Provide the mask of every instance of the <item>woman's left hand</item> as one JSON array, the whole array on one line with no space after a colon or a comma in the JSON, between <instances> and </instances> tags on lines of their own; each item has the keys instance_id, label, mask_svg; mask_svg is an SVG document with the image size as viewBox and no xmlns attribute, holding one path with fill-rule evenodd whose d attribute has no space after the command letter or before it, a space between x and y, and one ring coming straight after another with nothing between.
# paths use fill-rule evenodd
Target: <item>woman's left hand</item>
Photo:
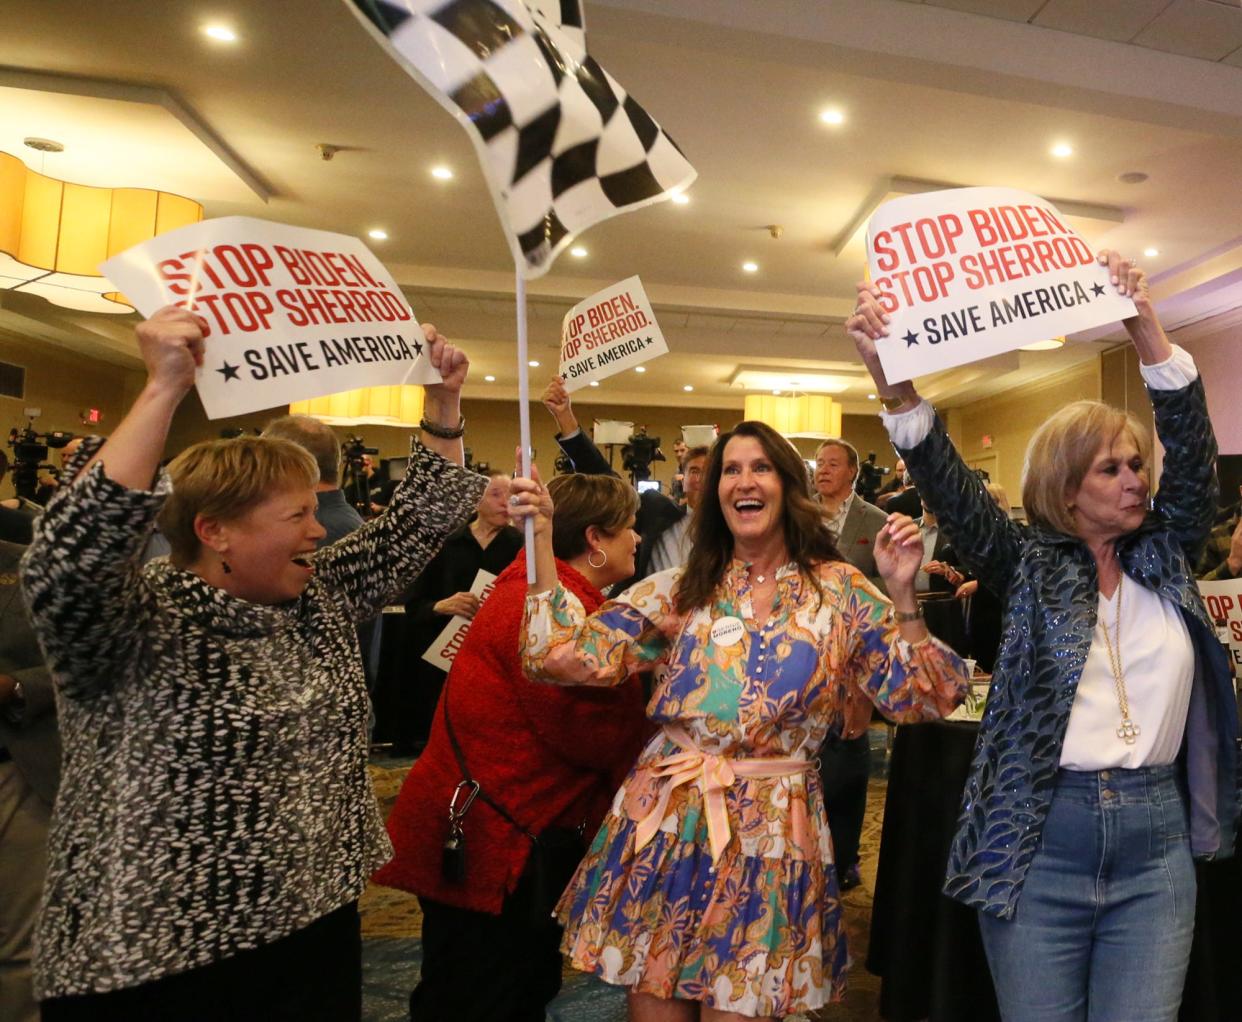
<instances>
[{"instance_id":1,"label":"woman's left hand","mask_svg":"<svg viewBox=\"0 0 1242 1022\"><path fill-rule=\"evenodd\" d=\"M875 538L874 553L877 569L892 593L894 588L912 587L913 581L923 561L923 540L919 525L909 516L893 512Z\"/></svg>"},{"instance_id":2,"label":"woman's left hand","mask_svg":"<svg viewBox=\"0 0 1242 1022\"><path fill-rule=\"evenodd\" d=\"M1122 321L1136 349L1143 364L1152 365L1166 360L1172 353L1172 347L1160 323L1150 296L1146 272L1132 260L1125 258L1117 251L1105 249L1097 253L1097 262L1107 268L1110 281L1120 295L1131 298L1138 314Z\"/></svg>"},{"instance_id":3,"label":"woman's left hand","mask_svg":"<svg viewBox=\"0 0 1242 1022\"><path fill-rule=\"evenodd\" d=\"M520 476L520 461L510 482L509 515L515 519L533 518L535 525L535 533L537 538L550 533L554 509L551 497L546 487L542 485L540 475L536 465L532 462L530 479Z\"/></svg>"},{"instance_id":4,"label":"woman's left hand","mask_svg":"<svg viewBox=\"0 0 1242 1022\"><path fill-rule=\"evenodd\" d=\"M430 364L438 370L442 379L441 383L425 385L425 391L430 395L458 397L468 375L469 361L465 352L451 344L439 333L434 324L421 324L428 346L428 357Z\"/></svg>"}]
</instances>

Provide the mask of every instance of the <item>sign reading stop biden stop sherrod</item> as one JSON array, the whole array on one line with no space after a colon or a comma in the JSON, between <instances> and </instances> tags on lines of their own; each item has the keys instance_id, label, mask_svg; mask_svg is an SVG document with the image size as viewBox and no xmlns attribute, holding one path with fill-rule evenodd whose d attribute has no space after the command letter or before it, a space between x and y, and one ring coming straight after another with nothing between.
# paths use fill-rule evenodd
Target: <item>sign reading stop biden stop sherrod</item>
<instances>
[{"instance_id":1,"label":"sign reading stop biden stop sherrod","mask_svg":"<svg viewBox=\"0 0 1242 1022\"><path fill-rule=\"evenodd\" d=\"M632 368L669 351L638 276L633 276L599 292L575 306L564 318L562 326L560 373L564 377L566 390L571 392L589 384Z\"/></svg>"},{"instance_id":2,"label":"sign reading stop biden stop sherrod","mask_svg":"<svg viewBox=\"0 0 1242 1022\"><path fill-rule=\"evenodd\" d=\"M241 217L227 217L200 222L162 235L127 250L99 268L146 317L172 303L201 315L210 328L204 364L197 372L197 388L208 418L216 419L361 387L438 382L439 375L424 356L425 338L415 316L392 276L360 240L348 236Z\"/></svg>"},{"instance_id":3,"label":"sign reading stop biden stop sherrod","mask_svg":"<svg viewBox=\"0 0 1242 1022\"><path fill-rule=\"evenodd\" d=\"M881 292L881 304L890 318L887 337L877 342L877 351L889 382L901 382L916 376L969 363L1040 341L1117 321L1135 314L1134 302L1118 293L1091 248L1066 222L1052 204L1032 194L1004 188L962 188L902 197L883 204L870 219L866 242L871 283Z\"/></svg>"}]
</instances>

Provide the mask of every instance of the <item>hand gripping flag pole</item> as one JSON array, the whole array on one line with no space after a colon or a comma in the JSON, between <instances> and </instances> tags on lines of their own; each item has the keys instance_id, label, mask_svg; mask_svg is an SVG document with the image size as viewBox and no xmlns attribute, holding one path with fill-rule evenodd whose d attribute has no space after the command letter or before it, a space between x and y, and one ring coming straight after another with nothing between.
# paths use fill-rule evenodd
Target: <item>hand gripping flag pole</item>
<instances>
[{"instance_id":1,"label":"hand gripping flag pole","mask_svg":"<svg viewBox=\"0 0 1242 1022\"><path fill-rule=\"evenodd\" d=\"M390 55L466 128L473 143L514 258L516 270L522 472L530 473L530 436L527 369L525 280L542 276L577 235L604 219L669 198L689 185L697 174L673 141L627 92L587 53L582 0L345 0ZM528 577L533 580L532 526L528 526Z\"/></svg>"}]
</instances>

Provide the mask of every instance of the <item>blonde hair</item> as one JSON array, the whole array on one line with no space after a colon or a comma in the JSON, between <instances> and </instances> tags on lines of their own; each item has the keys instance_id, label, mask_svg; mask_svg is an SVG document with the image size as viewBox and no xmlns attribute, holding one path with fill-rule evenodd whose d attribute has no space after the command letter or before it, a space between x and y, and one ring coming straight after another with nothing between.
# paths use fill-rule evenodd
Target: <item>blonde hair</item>
<instances>
[{"instance_id":1,"label":"blonde hair","mask_svg":"<svg viewBox=\"0 0 1242 1022\"><path fill-rule=\"evenodd\" d=\"M170 463L167 469L173 488L159 515L159 527L171 546L171 560L182 568L198 560L201 544L193 527L198 516L225 521L235 521L271 495L286 489L313 488L319 480L319 470L313 455L295 442L275 437L245 437L200 442L185 450Z\"/></svg>"},{"instance_id":2,"label":"blonde hair","mask_svg":"<svg viewBox=\"0 0 1242 1022\"><path fill-rule=\"evenodd\" d=\"M1139 452L1145 471L1150 467L1151 441L1149 433L1134 415L1099 401L1081 400L1063 407L1041 425L1028 444L1022 478L1022 506L1031 522L1068 535L1077 535L1077 524L1068 503L1081 484L1102 446L1115 443L1124 432L1129 432Z\"/></svg>"},{"instance_id":3,"label":"blonde hair","mask_svg":"<svg viewBox=\"0 0 1242 1022\"><path fill-rule=\"evenodd\" d=\"M1000 509L1008 513L1011 511L1011 504L1006 491L1001 484L993 482L987 482L984 487Z\"/></svg>"}]
</instances>

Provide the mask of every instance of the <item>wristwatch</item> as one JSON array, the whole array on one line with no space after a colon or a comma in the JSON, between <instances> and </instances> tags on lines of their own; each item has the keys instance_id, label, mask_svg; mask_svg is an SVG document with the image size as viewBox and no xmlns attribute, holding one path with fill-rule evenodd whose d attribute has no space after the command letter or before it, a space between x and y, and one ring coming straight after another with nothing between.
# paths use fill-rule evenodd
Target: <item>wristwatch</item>
<instances>
[{"instance_id":1,"label":"wristwatch","mask_svg":"<svg viewBox=\"0 0 1242 1022\"><path fill-rule=\"evenodd\" d=\"M904 396L896 397L882 398L881 402L885 409L890 412L896 412L900 410L907 404L908 398Z\"/></svg>"}]
</instances>

